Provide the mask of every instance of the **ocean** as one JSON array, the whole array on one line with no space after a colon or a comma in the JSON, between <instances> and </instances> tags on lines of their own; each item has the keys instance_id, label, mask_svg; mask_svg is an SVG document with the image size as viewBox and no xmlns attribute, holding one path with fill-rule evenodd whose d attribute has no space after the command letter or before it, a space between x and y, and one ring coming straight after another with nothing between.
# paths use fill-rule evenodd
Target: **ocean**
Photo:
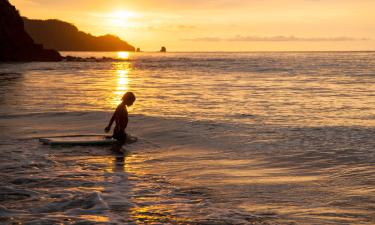
<instances>
[{"instance_id":1,"label":"ocean","mask_svg":"<svg viewBox=\"0 0 375 225\"><path fill-rule=\"evenodd\" d=\"M91 60L84 62L60 62L0 63L0 224L47 224L375 224L375 52L291 52L203 53L131 53L125 61ZM103 133L112 113L126 91L133 91L137 98L135 104L129 108L129 124L126 132L139 138L138 142L125 146L127 153L123 155L113 153L108 146L67 146L53 147L39 143L37 138L61 135ZM115 52L65 52L61 54L87 57L117 57Z\"/></svg>"}]
</instances>

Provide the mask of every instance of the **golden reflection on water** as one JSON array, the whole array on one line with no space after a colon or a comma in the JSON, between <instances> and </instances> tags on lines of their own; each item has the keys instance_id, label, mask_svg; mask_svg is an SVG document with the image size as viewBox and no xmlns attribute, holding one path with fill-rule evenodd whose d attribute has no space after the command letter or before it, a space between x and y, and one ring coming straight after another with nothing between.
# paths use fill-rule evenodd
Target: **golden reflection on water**
<instances>
[{"instance_id":1,"label":"golden reflection on water","mask_svg":"<svg viewBox=\"0 0 375 225\"><path fill-rule=\"evenodd\" d=\"M136 206L130 209L130 214L136 223L144 224L153 223L168 223L172 221L177 221L182 224L187 224L187 220L183 218L177 218L170 214L170 205L159 204L157 205ZM144 162L150 159L150 158L146 156L141 156L136 154L127 155L125 162L125 171L130 174L134 177L144 177L147 173L146 171L150 169L146 167ZM160 196L155 196L141 195L134 198L133 201L137 202L152 201L157 201L156 199L163 198ZM153 188L152 184L146 182L142 188L152 190Z\"/></svg>"},{"instance_id":2,"label":"golden reflection on water","mask_svg":"<svg viewBox=\"0 0 375 225\"><path fill-rule=\"evenodd\" d=\"M119 104L121 103L121 99L125 92L126 93L129 89L129 81L130 83L129 75L130 71L131 71L127 63L126 65L123 64L116 64L115 66L116 80L116 87L113 92L113 95L111 103L112 106L115 107Z\"/></svg>"},{"instance_id":3,"label":"golden reflection on water","mask_svg":"<svg viewBox=\"0 0 375 225\"><path fill-rule=\"evenodd\" d=\"M137 177L142 177L146 174L145 170L146 169L142 167L144 166L144 161L148 159L144 157L139 157L139 155L131 154L133 155L127 155L126 158L124 167L125 167L126 172L133 175Z\"/></svg>"},{"instance_id":4,"label":"golden reflection on water","mask_svg":"<svg viewBox=\"0 0 375 225\"><path fill-rule=\"evenodd\" d=\"M82 215L78 217L80 217L80 218L91 221L98 223L102 223L110 221L109 220L109 218L105 216L88 215Z\"/></svg>"},{"instance_id":5,"label":"golden reflection on water","mask_svg":"<svg viewBox=\"0 0 375 225\"><path fill-rule=\"evenodd\" d=\"M180 215L179 217L172 215L171 214L172 209L166 205L160 204L161 205L145 206L137 208L134 208L131 213L135 222L143 224L154 224L152 223L159 224L161 223L166 224L191 224L191 219L182 217Z\"/></svg>"},{"instance_id":6,"label":"golden reflection on water","mask_svg":"<svg viewBox=\"0 0 375 225\"><path fill-rule=\"evenodd\" d=\"M129 59L130 53L128 52L118 52L117 55L118 58L121 59Z\"/></svg>"}]
</instances>

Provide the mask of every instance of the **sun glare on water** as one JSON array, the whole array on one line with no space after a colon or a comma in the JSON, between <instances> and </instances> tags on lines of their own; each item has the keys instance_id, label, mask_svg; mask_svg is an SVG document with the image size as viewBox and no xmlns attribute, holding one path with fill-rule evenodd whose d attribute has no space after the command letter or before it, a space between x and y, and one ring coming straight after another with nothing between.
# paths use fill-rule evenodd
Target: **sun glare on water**
<instances>
[{"instance_id":1,"label":"sun glare on water","mask_svg":"<svg viewBox=\"0 0 375 225\"><path fill-rule=\"evenodd\" d=\"M117 55L118 58L121 59L129 59L129 52L118 52Z\"/></svg>"},{"instance_id":2,"label":"sun glare on water","mask_svg":"<svg viewBox=\"0 0 375 225\"><path fill-rule=\"evenodd\" d=\"M115 73L115 80L113 80L116 85L114 88L112 95L112 106L116 106L121 102L121 98L129 89L129 85L130 81L129 76L130 69L122 64L121 63L114 66L116 67L114 71Z\"/></svg>"}]
</instances>

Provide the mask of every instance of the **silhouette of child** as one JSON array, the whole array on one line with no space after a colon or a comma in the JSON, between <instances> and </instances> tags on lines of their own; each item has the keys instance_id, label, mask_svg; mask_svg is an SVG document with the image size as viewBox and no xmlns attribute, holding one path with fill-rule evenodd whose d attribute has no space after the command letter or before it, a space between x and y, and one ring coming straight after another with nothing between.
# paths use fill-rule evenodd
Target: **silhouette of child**
<instances>
[{"instance_id":1,"label":"silhouette of child","mask_svg":"<svg viewBox=\"0 0 375 225\"><path fill-rule=\"evenodd\" d=\"M107 134L110 130L113 122L115 121L116 124L113 132L113 136L112 137L117 140L117 144L114 146L114 150L119 151L124 150L120 147L126 142L128 136L125 131L126 128L128 123L128 114L127 107L131 106L134 102L136 99L135 95L131 92L127 92L123 95L122 100L122 102L118 105L108 125L105 129L105 131Z\"/></svg>"}]
</instances>

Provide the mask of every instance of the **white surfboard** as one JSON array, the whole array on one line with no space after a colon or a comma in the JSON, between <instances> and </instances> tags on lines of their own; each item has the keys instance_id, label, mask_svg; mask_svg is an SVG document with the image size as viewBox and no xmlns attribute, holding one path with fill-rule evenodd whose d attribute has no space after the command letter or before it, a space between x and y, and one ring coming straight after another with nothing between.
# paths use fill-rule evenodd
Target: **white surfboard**
<instances>
[{"instance_id":1,"label":"white surfboard","mask_svg":"<svg viewBox=\"0 0 375 225\"><path fill-rule=\"evenodd\" d=\"M71 136L65 136L53 137L41 138L38 140L44 144L53 145L110 145L116 143L116 140L111 137L112 136L102 135L75 135Z\"/></svg>"},{"instance_id":2,"label":"white surfboard","mask_svg":"<svg viewBox=\"0 0 375 225\"><path fill-rule=\"evenodd\" d=\"M87 134L85 135L74 135L58 136L42 138L39 138L39 142L42 142L43 144L54 145L98 145L109 145L113 144L117 142L117 140L113 139L112 136L103 134ZM138 138L134 136L132 136L128 134L126 142L126 144L130 144L135 142L139 139Z\"/></svg>"}]
</instances>

